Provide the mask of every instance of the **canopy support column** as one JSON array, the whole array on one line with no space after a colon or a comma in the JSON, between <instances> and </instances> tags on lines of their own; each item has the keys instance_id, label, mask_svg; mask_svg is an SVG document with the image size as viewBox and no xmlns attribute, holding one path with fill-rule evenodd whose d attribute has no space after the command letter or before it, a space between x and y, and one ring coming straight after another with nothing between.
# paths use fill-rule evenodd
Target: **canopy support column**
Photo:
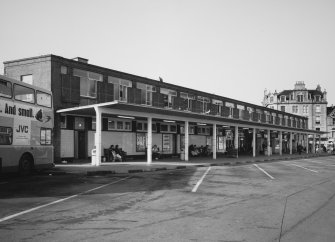
<instances>
[{"instance_id":1,"label":"canopy support column","mask_svg":"<svg viewBox=\"0 0 335 242\"><path fill-rule=\"evenodd\" d=\"M253 143L252 141L253 145L253 157L257 156L256 155L256 128L253 128Z\"/></svg>"},{"instance_id":2,"label":"canopy support column","mask_svg":"<svg viewBox=\"0 0 335 242\"><path fill-rule=\"evenodd\" d=\"M100 107L94 107L96 115L96 124L95 143L96 155L95 159L92 159L92 165L95 166L100 166L101 164L101 152L102 148L101 144L102 128L102 111Z\"/></svg>"},{"instance_id":3,"label":"canopy support column","mask_svg":"<svg viewBox=\"0 0 335 242\"><path fill-rule=\"evenodd\" d=\"M187 121L185 121L185 129L184 133L185 135L184 139L185 137L185 143L184 141L185 145L184 149L185 153L185 161L188 161L189 159L189 122Z\"/></svg>"},{"instance_id":4,"label":"canopy support column","mask_svg":"<svg viewBox=\"0 0 335 242\"><path fill-rule=\"evenodd\" d=\"M147 134L148 138L147 147L147 165L151 165L152 161L152 117L148 117L147 119L148 123L148 127Z\"/></svg>"},{"instance_id":5,"label":"canopy support column","mask_svg":"<svg viewBox=\"0 0 335 242\"><path fill-rule=\"evenodd\" d=\"M271 142L270 129L268 129L267 132L267 152L268 152L267 156L270 156L271 155L270 148L271 150L270 144L271 146L270 140Z\"/></svg>"},{"instance_id":6,"label":"canopy support column","mask_svg":"<svg viewBox=\"0 0 335 242\"><path fill-rule=\"evenodd\" d=\"M279 131L279 153L281 157L282 155L282 147L283 149L282 142L282 131Z\"/></svg>"},{"instance_id":7,"label":"canopy support column","mask_svg":"<svg viewBox=\"0 0 335 242\"><path fill-rule=\"evenodd\" d=\"M290 155L294 154L293 153L292 150L293 144L292 146L293 134L294 133L290 132Z\"/></svg>"},{"instance_id":8,"label":"canopy support column","mask_svg":"<svg viewBox=\"0 0 335 242\"><path fill-rule=\"evenodd\" d=\"M238 126L235 126L235 140L234 140L235 142L234 147L235 145L236 153L236 158L238 158L238 154L239 142L239 137Z\"/></svg>"},{"instance_id":9,"label":"canopy support column","mask_svg":"<svg viewBox=\"0 0 335 242\"><path fill-rule=\"evenodd\" d=\"M213 159L216 159L216 154L217 146L216 148L217 144L216 141L217 135L216 124L213 124L213 140L212 145Z\"/></svg>"}]
</instances>

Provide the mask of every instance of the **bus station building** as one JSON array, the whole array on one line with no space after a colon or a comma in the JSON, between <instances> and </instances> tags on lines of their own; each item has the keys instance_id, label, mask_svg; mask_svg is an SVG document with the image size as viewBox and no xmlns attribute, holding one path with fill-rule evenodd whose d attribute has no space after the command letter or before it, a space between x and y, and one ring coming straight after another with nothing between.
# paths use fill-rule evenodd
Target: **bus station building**
<instances>
[{"instance_id":1,"label":"bus station building","mask_svg":"<svg viewBox=\"0 0 335 242\"><path fill-rule=\"evenodd\" d=\"M95 165L99 165L106 159L106 150L112 145L117 145L127 152L127 158L135 158L146 157L148 163L152 162L151 147L157 144L163 156L181 156L185 161L192 159L189 154L190 146L209 147L212 152L213 159L222 156L236 156L247 155L251 156L279 154L292 154L297 152L297 146L302 146L307 153L315 151L315 140L324 133L308 128L308 118L225 97L196 90L190 88L167 83L161 79L155 80L90 64L87 59L79 58L69 59L52 54L4 62L4 73L9 77L42 87L53 92L53 104L55 112L55 118L53 138L55 161L59 163L63 160L86 159L92 156L92 150L96 150L96 158L91 162ZM308 142L308 136L312 137L312 141Z\"/></svg>"}]
</instances>

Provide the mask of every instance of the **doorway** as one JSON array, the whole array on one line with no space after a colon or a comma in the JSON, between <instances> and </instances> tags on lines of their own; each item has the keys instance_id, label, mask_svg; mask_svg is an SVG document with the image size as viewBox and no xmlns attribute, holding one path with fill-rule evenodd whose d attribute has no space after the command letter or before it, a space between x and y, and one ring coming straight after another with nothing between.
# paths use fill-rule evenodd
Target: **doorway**
<instances>
[{"instance_id":1,"label":"doorway","mask_svg":"<svg viewBox=\"0 0 335 242\"><path fill-rule=\"evenodd\" d=\"M75 158L78 159L83 159L87 158L87 148L86 135L85 131L75 131Z\"/></svg>"}]
</instances>

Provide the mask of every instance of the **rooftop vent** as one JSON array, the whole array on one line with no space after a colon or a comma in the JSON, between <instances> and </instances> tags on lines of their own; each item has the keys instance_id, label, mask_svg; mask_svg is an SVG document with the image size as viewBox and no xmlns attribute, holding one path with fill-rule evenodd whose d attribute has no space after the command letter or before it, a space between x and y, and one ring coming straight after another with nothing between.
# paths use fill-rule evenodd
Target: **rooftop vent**
<instances>
[{"instance_id":1,"label":"rooftop vent","mask_svg":"<svg viewBox=\"0 0 335 242\"><path fill-rule=\"evenodd\" d=\"M75 57L77 58L73 58L73 60L83 63L87 63L86 64L88 63L88 59L87 59L80 57Z\"/></svg>"}]
</instances>

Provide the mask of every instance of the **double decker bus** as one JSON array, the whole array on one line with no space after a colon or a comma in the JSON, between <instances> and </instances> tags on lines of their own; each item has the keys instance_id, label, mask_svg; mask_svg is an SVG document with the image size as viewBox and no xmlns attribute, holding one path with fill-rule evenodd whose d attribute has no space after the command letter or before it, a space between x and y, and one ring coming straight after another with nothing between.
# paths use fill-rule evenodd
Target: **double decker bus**
<instances>
[{"instance_id":1,"label":"double decker bus","mask_svg":"<svg viewBox=\"0 0 335 242\"><path fill-rule=\"evenodd\" d=\"M22 174L29 174L35 169L41 169L53 166L53 153L52 136L54 117L53 119L52 96L50 91L31 85L0 75L0 172L18 172Z\"/></svg>"}]
</instances>

